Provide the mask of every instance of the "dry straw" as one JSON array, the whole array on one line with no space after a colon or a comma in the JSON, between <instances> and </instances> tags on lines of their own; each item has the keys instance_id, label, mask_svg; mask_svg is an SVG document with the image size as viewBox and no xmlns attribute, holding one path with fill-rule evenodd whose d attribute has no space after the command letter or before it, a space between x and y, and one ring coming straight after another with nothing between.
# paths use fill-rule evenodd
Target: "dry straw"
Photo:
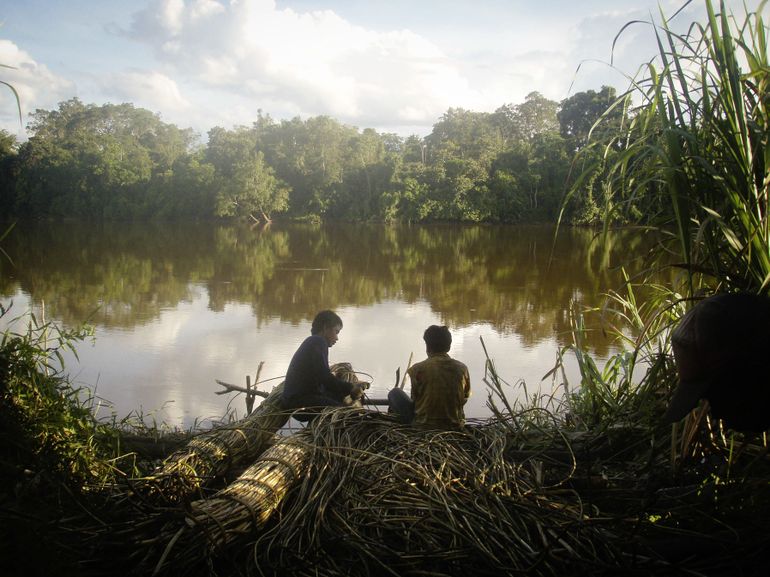
<instances>
[{"instance_id":1,"label":"dry straw","mask_svg":"<svg viewBox=\"0 0 770 577\"><path fill-rule=\"evenodd\" d=\"M158 496L172 502L180 501L195 495L199 496L202 488L236 468L254 461L274 440L276 431L286 424L290 415L281 408L280 399L283 386L279 384L264 401L247 417L234 424L218 428L196 436L183 448L173 453L153 474L138 485L148 494Z\"/></svg>"}]
</instances>

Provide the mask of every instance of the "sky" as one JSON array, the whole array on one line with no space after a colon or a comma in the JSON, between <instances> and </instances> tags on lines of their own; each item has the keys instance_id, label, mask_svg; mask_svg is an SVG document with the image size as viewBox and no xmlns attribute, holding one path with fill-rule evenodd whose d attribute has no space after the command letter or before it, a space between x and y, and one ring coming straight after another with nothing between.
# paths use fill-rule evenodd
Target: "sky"
<instances>
[{"instance_id":1,"label":"sky","mask_svg":"<svg viewBox=\"0 0 770 577\"><path fill-rule=\"evenodd\" d=\"M25 140L28 114L37 109L54 110L60 102L76 97L87 104L130 103L158 114L162 121L193 129L204 139L212 127L250 126L260 110L276 120L328 115L347 125L392 133L424 136L450 107L488 113L505 104L520 104L533 90L557 102L577 92L609 85L623 91L638 68L655 54L654 28L641 22L621 30L627 22L659 20L660 10L671 16L684 4L682 0L291 0L1 0L0 11L0 81L12 84L20 96L23 119L21 124L12 90L0 84L0 127ZM693 21L703 21L704 1L694 0L674 19L681 30ZM727 0L727 7L743 18L742 0ZM755 9L759 1L748 0L749 9Z\"/></svg>"}]
</instances>

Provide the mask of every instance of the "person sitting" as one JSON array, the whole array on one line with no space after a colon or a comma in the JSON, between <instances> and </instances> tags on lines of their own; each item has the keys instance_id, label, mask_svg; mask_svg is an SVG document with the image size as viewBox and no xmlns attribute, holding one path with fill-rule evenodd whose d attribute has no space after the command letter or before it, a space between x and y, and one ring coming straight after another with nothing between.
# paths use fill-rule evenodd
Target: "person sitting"
<instances>
[{"instance_id":1,"label":"person sitting","mask_svg":"<svg viewBox=\"0 0 770 577\"><path fill-rule=\"evenodd\" d=\"M339 407L346 406L346 398L359 399L363 394L361 384L350 383L335 376L330 370L328 362L328 351L338 340L343 324L341 318L331 310L323 310L316 315L311 326L311 335L304 340L292 357L286 374L282 396L282 402L285 409L309 409L293 415L300 421L310 421L323 407Z\"/></svg>"},{"instance_id":2,"label":"person sitting","mask_svg":"<svg viewBox=\"0 0 770 577\"><path fill-rule=\"evenodd\" d=\"M770 428L770 373L767 369L767 355L770 348L770 300L767 296L745 293L732 293L713 296L701 301L684 315L672 334L672 345L679 382L663 419L672 423L683 419L703 399L707 399L712 417L722 420L726 427L742 432L761 432Z\"/></svg>"},{"instance_id":3,"label":"person sitting","mask_svg":"<svg viewBox=\"0 0 770 577\"><path fill-rule=\"evenodd\" d=\"M451 349L452 335L446 326L431 325L424 333L423 338L426 344L427 359L415 364L407 370L411 383L411 398L400 388L392 389L388 395L390 411L397 414L401 422L414 424L423 428L440 429L462 429L465 419L463 407L470 395L470 377L466 365L450 357L447 352Z\"/></svg>"}]
</instances>

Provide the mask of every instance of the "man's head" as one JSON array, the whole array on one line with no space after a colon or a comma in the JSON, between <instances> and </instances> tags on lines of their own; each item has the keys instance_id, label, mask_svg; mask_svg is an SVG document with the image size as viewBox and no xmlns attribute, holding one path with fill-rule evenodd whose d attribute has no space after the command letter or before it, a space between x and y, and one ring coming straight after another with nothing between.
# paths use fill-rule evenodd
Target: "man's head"
<instances>
[{"instance_id":1,"label":"man's head","mask_svg":"<svg viewBox=\"0 0 770 577\"><path fill-rule=\"evenodd\" d=\"M424 333L423 338L426 344L426 349L428 353L446 353L451 349L452 338L451 334L446 326L430 325Z\"/></svg>"},{"instance_id":2,"label":"man's head","mask_svg":"<svg viewBox=\"0 0 770 577\"><path fill-rule=\"evenodd\" d=\"M666 421L675 422L687 415L697 404L700 399L708 399L713 417L723 420L728 427L738 430L761 431L770 427L770 373L767 369L767 355L770 348L770 298L746 293L717 295L703 300L685 314L672 334L672 345L680 381L665 416Z\"/></svg>"},{"instance_id":3,"label":"man's head","mask_svg":"<svg viewBox=\"0 0 770 577\"><path fill-rule=\"evenodd\" d=\"M329 347L333 346L337 342L339 333L343 326L342 320L337 314L330 310L325 310L318 313L313 320L311 327L311 335L320 335L324 337Z\"/></svg>"}]
</instances>

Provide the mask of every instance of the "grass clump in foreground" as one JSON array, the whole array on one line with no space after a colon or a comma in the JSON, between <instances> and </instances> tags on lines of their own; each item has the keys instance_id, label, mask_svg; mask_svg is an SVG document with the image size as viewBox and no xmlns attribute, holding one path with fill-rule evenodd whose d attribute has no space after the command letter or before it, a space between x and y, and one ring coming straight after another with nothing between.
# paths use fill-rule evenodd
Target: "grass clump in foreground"
<instances>
[{"instance_id":1,"label":"grass clump in foreground","mask_svg":"<svg viewBox=\"0 0 770 577\"><path fill-rule=\"evenodd\" d=\"M32 314L24 334L6 330L0 337L0 550L6 574L79 574L78 564L83 560L82 537L67 530L63 520L83 515L85 511L96 511L104 505L104 495L126 480L139 474L142 465L152 466L152 455L142 463L142 456L124 449L123 438L140 436L156 442L144 442L147 447L157 446L159 440L155 432L132 426L128 420L105 422L96 418L94 399L87 390L72 386L63 366L63 352L76 353L77 344L94 336L91 327L65 331L51 323L40 323ZM0 318L10 314L10 309L0 305Z\"/></svg>"},{"instance_id":2,"label":"grass clump in foreground","mask_svg":"<svg viewBox=\"0 0 770 577\"><path fill-rule=\"evenodd\" d=\"M470 424L464 432L428 432L400 425L387 415L347 409L326 412L309 427L276 442L257 458L226 471L227 450L211 457L225 461L206 465L221 472L219 482L181 502L148 499L139 489L148 477L116 467L113 426L98 423L60 374L46 375L51 329L46 340L7 336L3 341L4 376L3 421L16 425L2 430L6 444L11 434L27 434L14 450L3 454L3 466L16 473L2 488L3 544L14 548L9 574L114 575L120 558L119 573L135 575L406 575L511 574L544 575L734 575L737 569L751 576L757 556L770 547L770 537L761 528L768 514L770 470L764 438L741 437L704 418L690 423L684 436L659 421L671 387L671 360L663 349L640 349L637 362L658 367L656 375L632 385L633 366L627 352L612 358L603 371L583 357L581 389L568 393L563 401L531 397L522 403L509 401L512 391L489 363L487 379L494 418ZM675 439L687 438L686 450L671 458ZM653 326L645 317L659 312L652 307L636 315L644 326ZM70 430L63 445L52 442L60 428ZM23 471L37 467L39 483ZM580 341L580 323L575 321L576 352Z\"/></svg>"}]
</instances>

